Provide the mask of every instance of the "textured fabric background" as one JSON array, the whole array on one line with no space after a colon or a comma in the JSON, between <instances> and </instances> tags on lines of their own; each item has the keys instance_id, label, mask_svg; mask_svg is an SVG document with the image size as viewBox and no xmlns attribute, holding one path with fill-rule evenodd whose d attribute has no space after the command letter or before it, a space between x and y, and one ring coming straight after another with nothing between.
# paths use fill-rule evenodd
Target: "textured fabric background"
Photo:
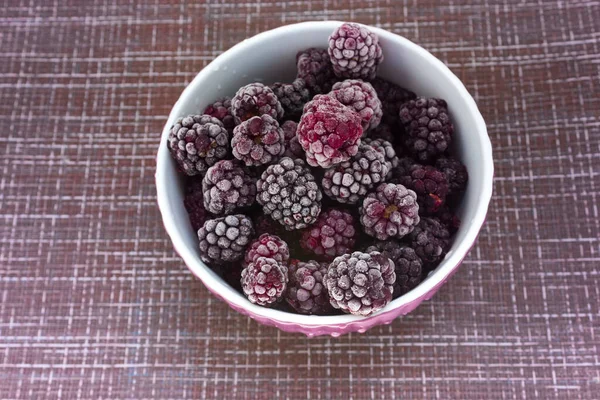
<instances>
[{"instance_id":1,"label":"textured fabric background","mask_svg":"<svg viewBox=\"0 0 600 400\"><path fill-rule=\"evenodd\" d=\"M363 399L370 398L485 399L593 399L600 393L600 235L598 203L600 195L600 2L575 0L536 0L270 1L248 2L157 0L144 1L0 0L0 296L0 399L183 399L200 398ZM458 273L432 300L390 326L378 327L363 335L311 339L261 326L214 299L176 255L164 231L156 204L153 177L159 134L170 109L187 83L215 56L248 36L285 24L312 19L353 20L386 28L422 45L448 64L475 97L487 122L495 153L495 191L488 218L476 245Z\"/></svg>"}]
</instances>

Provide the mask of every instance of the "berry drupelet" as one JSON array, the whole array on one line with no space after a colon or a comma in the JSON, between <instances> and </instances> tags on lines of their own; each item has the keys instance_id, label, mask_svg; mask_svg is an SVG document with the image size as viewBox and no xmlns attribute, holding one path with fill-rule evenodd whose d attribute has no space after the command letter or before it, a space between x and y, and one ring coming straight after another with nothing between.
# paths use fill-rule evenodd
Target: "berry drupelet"
<instances>
[{"instance_id":1,"label":"berry drupelet","mask_svg":"<svg viewBox=\"0 0 600 400\"><path fill-rule=\"evenodd\" d=\"M279 237L268 233L264 233L251 243L246 251L244 263L248 265L260 257L272 258L283 265L287 264L290 256L289 252L289 248L286 242Z\"/></svg>"},{"instance_id":2,"label":"berry drupelet","mask_svg":"<svg viewBox=\"0 0 600 400\"><path fill-rule=\"evenodd\" d=\"M410 247L392 240L384 242L380 241L369 247L364 251L368 253L375 251L381 252L385 256L389 258L394 262L395 268L396 280L394 284L393 298L396 298L408 292L417 286L421 282L423 263L414 250Z\"/></svg>"},{"instance_id":3,"label":"berry drupelet","mask_svg":"<svg viewBox=\"0 0 600 400\"><path fill-rule=\"evenodd\" d=\"M445 204L446 196L448 192L448 182L444 173L443 173L436 168L428 165L412 164L407 170L401 171L398 168L398 176L395 177L394 181L403 185L410 189L415 191L419 205L423 212L430 214L435 212Z\"/></svg>"},{"instance_id":4,"label":"berry drupelet","mask_svg":"<svg viewBox=\"0 0 600 400\"><path fill-rule=\"evenodd\" d=\"M410 233L419 222L417 196L414 191L408 189L400 184L382 183L371 193L364 199L362 205L359 210L360 214L360 220L365 232L369 235L381 240L386 240L389 238L401 238Z\"/></svg>"},{"instance_id":5,"label":"berry drupelet","mask_svg":"<svg viewBox=\"0 0 600 400\"><path fill-rule=\"evenodd\" d=\"M209 167L217 162L218 160L226 158L228 154L230 136L227 130L219 120L208 115L190 115L186 117L177 119L174 125L171 127L167 141L168 147L173 157L177 162L182 171L189 176L200 175L204 175Z\"/></svg>"},{"instance_id":6,"label":"berry drupelet","mask_svg":"<svg viewBox=\"0 0 600 400\"><path fill-rule=\"evenodd\" d=\"M223 125L231 135L235 126L235 122L233 116L231 112L231 99L227 96L216 101L205 108L203 114L211 116L221 121Z\"/></svg>"},{"instance_id":7,"label":"berry drupelet","mask_svg":"<svg viewBox=\"0 0 600 400\"><path fill-rule=\"evenodd\" d=\"M326 168L347 160L357 152L363 130L361 126L361 118L354 110L344 105L332 97L324 95L316 95L311 102L306 104L297 131L299 142L306 153L306 158L309 165Z\"/></svg>"},{"instance_id":8,"label":"berry drupelet","mask_svg":"<svg viewBox=\"0 0 600 400\"><path fill-rule=\"evenodd\" d=\"M396 279L393 262L387 257L378 252L364 253L358 251L338 257L329 265L325 279L325 285L329 294L331 305L335 308L356 315L367 316L385 307L392 300L393 288Z\"/></svg>"},{"instance_id":9,"label":"berry drupelet","mask_svg":"<svg viewBox=\"0 0 600 400\"><path fill-rule=\"evenodd\" d=\"M298 78L290 84L278 82L270 86L277 97L283 108L284 112L283 118L286 119L298 120L302 113L304 105L311 99L310 92L306 85L305 80Z\"/></svg>"},{"instance_id":10,"label":"berry drupelet","mask_svg":"<svg viewBox=\"0 0 600 400\"><path fill-rule=\"evenodd\" d=\"M257 183L257 202L263 206L263 211L281 224L288 230L302 229L316 221L321 209L322 193L313 176L302 160L285 157L276 163L270 165L262 174Z\"/></svg>"},{"instance_id":11,"label":"berry drupelet","mask_svg":"<svg viewBox=\"0 0 600 400\"><path fill-rule=\"evenodd\" d=\"M429 272L436 267L446 254L450 243L450 234L448 230L437 218L431 217L423 217L420 222L408 236L407 240L409 244L415 251L418 256L422 259L425 268L425 272Z\"/></svg>"}]
</instances>

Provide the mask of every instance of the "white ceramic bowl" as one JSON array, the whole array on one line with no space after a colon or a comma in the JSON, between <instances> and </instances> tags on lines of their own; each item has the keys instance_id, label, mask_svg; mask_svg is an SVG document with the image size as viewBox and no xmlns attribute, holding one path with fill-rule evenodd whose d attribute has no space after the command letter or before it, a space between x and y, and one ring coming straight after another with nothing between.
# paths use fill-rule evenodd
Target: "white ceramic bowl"
<instances>
[{"instance_id":1,"label":"white ceramic bowl","mask_svg":"<svg viewBox=\"0 0 600 400\"><path fill-rule=\"evenodd\" d=\"M259 34L236 45L218 57L202 70L186 88L173 108L163 131L157 158L156 182L159 208L162 214L163 222L176 250L194 275L201 279L209 290L236 310L264 324L275 326L286 331L301 332L310 336L328 334L334 336L353 331L363 332L376 325L389 323L398 316L410 312L424 300L429 299L456 270L474 243L485 218L492 192L493 172L492 150L484 121L473 99L458 78L441 62L421 47L402 37L381 29L369 27L379 36L385 59L379 68L378 75L415 92L420 96L439 97L447 100L455 127L453 146L455 153L468 168L469 182L459 213L462 224L446 257L436 270L416 288L392 302L382 310L368 317L348 315L324 316L310 316L288 313L255 305L229 286L199 259L197 237L190 224L183 203L183 181L167 149L167 133L177 117L200 113L208 104L225 95L232 96L240 86L259 80L267 84L277 81L290 82L296 77L295 56L298 51L311 47L326 48L328 37L341 22L327 21L322 22L308 22L285 26Z\"/></svg>"}]
</instances>

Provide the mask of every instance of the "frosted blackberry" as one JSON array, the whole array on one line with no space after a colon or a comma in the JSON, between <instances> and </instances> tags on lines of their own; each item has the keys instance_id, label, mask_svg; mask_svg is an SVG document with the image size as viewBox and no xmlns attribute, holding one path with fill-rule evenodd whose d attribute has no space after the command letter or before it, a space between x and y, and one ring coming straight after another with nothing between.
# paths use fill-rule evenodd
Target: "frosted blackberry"
<instances>
[{"instance_id":1,"label":"frosted blackberry","mask_svg":"<svg viewBox=\"0 0 600 400\"><path fill-rule=\"evenodd\" d=\"M324 95L316 95L311 102L306 104L297 131L299 142L306 153L306 158L309 165L327 168L347 160L357 153L363 131L360 116L352 109L345 106L332 97Z\"/></svg>"},{"instance_id":2,"label":"frosted blackberry","mask_svg":"<svg viewBox=\"0 0 600 400\"><path fill-rule=\"evenodd\" d=\"M392 169L398 167L399 163L399 159L394 148L392 144L386 140L380 139L365 138L362 141L364 144L372 146L374 149L383 155L388 169L388 174L386 175L386 179L392 176Z\"/></svg>"},{"instance_id":3,"label":"frosted blackberry","mask_svg":"<svg viewBox=\"0 0 600 400\"><path fill-rule=\"evenodd\" d=\"M174 125L171 127L167 141L168 147L172 155L184 173L190 176L199 175L204 175L209 167L217 162L218 160L226 158L228 154L230 136L223 124L217 119L207 115L190 115L186 117L177 119Z\"/></svg>"},{"instance_id":4,"label":"frosted blackberry","mask_svg":"<svg viewBox=\"0 0 600 400\"><path fill-rule=\"evenodd\" d=\"M289 248L286 242L276 235L265 233L261 235L250 244L246 252L244 261L246 265L248 265L260 257L272 258L283 265L287 264L290 256L289 252Z\"/></svg>"},{"instance_id":5,"label":"frosted blackberry","mask_svg":"<svg viewBox=\"0 0 600 400\"><path fill-rule=\"evenodd\" d=\"M375 251L381 252L385 256L389 258L394 262L395 268L396 280L394 284L393 298L396 298L408 292L417 286L421 282L422 270L422 261L411 247L392 240L384 242L377 242L365 250L367 253Z\"/></svg>"},{"instance_id":6,"label":"frosted blackberry","mask_svg":"<svg viewBox=\"0 0 600 400\"><path fill-rule=\"evenodd\" d=\"M362 205L359 210L360 214L360 221L363 226L365 233L380 240L386 240L389 238L401 238L410 233L419 222L417 196L414 191L408 189L400 184L382 183L371 193L364 199Z\"/></svg>"},{"instance_id":7,"label":"frosted blackberry","mask_svg":"<svg viewBox=\"0 0 600 400\"><path fill-rule=\"evenodd\" d=\"M232 99L231 109L236 125L255 116L269 115L274 119L281 119L284 112L280 102L272 89L261 83L252 83L240 88Z\"/></svg>"},{"instance_id":8,"label":"frosted blackberry","mask_svg":"<svg viewBox=\"0 0 600 400\"><path fill-rule=\"evenodd\" d=\"M448 192L448 182L445 175L435 167L429 166L425 166L418 164L413 164L403 173L398 170L398 176L395 177L395 181L416 192L418 202L422 212L430 213L435 213L439 208L445 204L446 196Z\"/></svg>"},{"instance_id":9,"label":"frosted blackberry","mask_svg":"<svg viewBox=\"0 0 600 400\"><path fill-rule=\"evenodd\" d=\"M466 168L458 159L450 157L441 157L436 162L435 167L445 175L448 181L448 194L460 194L465 190L468 180L468 173Z\"/></svg>"},{"instance_id":10,"label":"frosted blackberry","mask_svg":"<svg viewBox=\"0 0 600 400\"><path fill-rule=\"evenodd\" d=\"M235 126L235 122L233 116L231 112L231 99L227 96L216 101L205 108L203 114L211 116L217 119L223 123L223 125L231 135Z\"/></svg>"},{"instance_id":11,"label":"frosted blackberry","mask_svg":"<svg viewBox=\"0 0 600 400\"><path fill-rule=\"evenodd\" d=\"M241 259L244 255L245 249L254 234L252 222L249 218L241 214L237 214L224 217L207 220L198 232L200 253L200 257L204 262L219 264L237 261Z\"/></svg>"},{"instance_id":12,"label":"frosted blackberry","mask_svg":"<svg viewBox=\"0 0 600 400\"><path fill-rule=\"evenodd\" d=\"M410 100L402 105L399 112L400 121L404 126L407 136L405 143L408 150L416 158L421 161L429 161L437 157L447 150L452 138L454 128L448 112L446 101L440 99L419 97L414 100Z\"/></svg>"},{"instance_id":13,"label":"frosted blackberry","mask_svg":"<svg viewBox=\"0 0 600 400\"><path fill-rule=\"evenodd\" d=\"M262 306L266 306L274 303L280 300L285 292L288 280L287 268L277 261L271 258L259 257L242 270L241 275L241 284L244 293L251 302Z\"/></svg>"},{"instance_id":14,"label":"frosted blackberry","mask_svg":"<svg viewBox=\"0 0 600 400\"><path fill-rule=\"evenodd\" d=\"M388 124L392 126L397 126L399 119L399 114L400 106L408 101L416 98L416 94L413 92L403 88L384 79L377 77L371 82L383 107L383 120Z\"/></svg>"},{"instance_id":15,"label":"frosted blackberry","mask_svg":"<svg viewBox=\"0 0 600 400\"><path fill-rule=\"evenodd\" d=\"M332 90L329 94L345 105L355 110L361 116L361 124L364 131L376 128L380 123L382 116L382 105L373 87L370 83L359 80L348 79L334 84Z\"/></svg>"},{"instance_id":16,"label":"frosted blackberry","mask_svg":"<svg viewBox=\"0 0 600 400\"><path fill-rule=\"evenodd\" d=\"M276 163L270 165L262 174L257 183L257 202L263 206L263 211L281 224L288 230L301 229L315 222L321 210L321 204L322 194L313 176L302 160L285 157Z\"/></svg>"},{"instance_id":17,"label":"frosted blackberry","mask_svg":"<svg viewBox=\"0 0 600 400\"><path fill-rule=\"evenodd\" d=\"M285 148L284 133L277 121L267 114L261 116L253 117L243 122L235 127L233 137L231 144L234 157L242 161L248 166L255 166L267 164L283 155Z\"/></svg>"},{"instance_id":18,"label":"frosted blackberry","mask_svg":"<svg viewBox=\"0 0 600 400\"><path fill-rule=\"evenodd\" d=\"M333 69L327 49L310 48L298 53L296 57L297 65L297 77L304 80L307 88L310 90L312 95L328 93L337 79L334 74Z\"/></svg>"},{"instance_id":19,"label":"frosted blackberry","mask_svg":"<svg viewBox=\"0 0 600 400\"><path fill-rule=\"evenodd\" d=\"M331 305L335 308L356 315L367 316L385 307L392 300L393 288L396 279L393 262L387 257L378 252L365 253L355 252L338 257L329 265L325 279L325 285L329 294Z\"/></svg>"},{"instance_id":20,"label":"frosted blackberry","mask_svg":"<svg viewBox=\"0 0 600 400\"><path fill-rule=\"evenodd\" d=\"M278 82L270 86L277 97L283 108L284 112L283 118L288 119L298 120L302 113L305 103L311 99L310 92L306 85L305 80L298 78L290 84Z\"/></svg>"},{"instance_id":21,"label":"frosted blackberry","mask_svg":"<svg viewBox=\"0 0 600 400\"><path fill-rule=\"evenodd\" d=\"M251 206L255 202L256 191L255 180L250 176L248 171L236 160L222 160L209 168L203 180L204 207L210 212L218 215L229 214L238 208Z\"/></svg>"},{"instance_id":22,"label":"frosted blackberry","mask_svg":"<svg viewBox=\"0 0 600 400\"><path fill-rule=\"evenodd\" d=\"M284 133L285 147L284 157L297 158L305 159L305 153L300 144L298 140L297 134L297 128L298 124L293 121L289 120L284 122L281 126Z\"/></svg>"},{"instance_id":23,"label":"frosted blackberry","mask_svg":"<svg viewBox=\"0 0 600 400\"><path fill-rule=\"evenodd\" d=\"M325 194L341 203L355 204L375 185L384 181L390 170L390 165L387 163L383 154L367 144L360 144L358 153L349 160L326 170L322 179L322 184Z\"/></svg>"},{"instance_id":24,"label":"frosted blackberry","mask_svg":"<svg viewBox=\"0 0 600 400\"><path fill-rule=\"evenodd\" d=\"M423 261L427 273L435 268L444 257L450 245L450 234L447 228L436 218L432 218L424 217L411 233L408 235L407 240L410 246L414 249L416 253Z\"/></svg>"},{"instance_id":25,"label":"frosted blackberry","mask_svg":"<svg viewBox=\"0 0 600 400\"><path fill-rule=\"evenodd\" d=\"M332 311L329 296L323 282L324 278L327 273L327 263L322 263L312 260L305 262L294 260L289 264L289 283L285 298L288 304L294 308L297 312L304 314L323 315Z\"/></svg>"},{"instance_id":26,"label":"frosted blackberry","mask_svg":"<svg viewBox=\"0 0 600 400\"><path fill-rule=\"evenodd\" d=\"M357 235L353 216L347 211L335 209L330 209L321 213L317 221L303 232L302 238L300 244L307 250L327 259L332 259L337 256L350 252L354 246Z\"/></svg>"},{"instance_id":27,"label":"frosted blackberry","mask_svg":"<svg viewBox=\"0 0 600 400\"><path fill-rule=\"evenodd\" d=\"M382 50L378 42L378 37L364 26L354 23L344 23L333 32L329 38L328 52L332 63L335 75L342 78L353 79L361 79L370 80L375 78L377 68L383 59L383 55Z\"/></svg>"}]
</instances>

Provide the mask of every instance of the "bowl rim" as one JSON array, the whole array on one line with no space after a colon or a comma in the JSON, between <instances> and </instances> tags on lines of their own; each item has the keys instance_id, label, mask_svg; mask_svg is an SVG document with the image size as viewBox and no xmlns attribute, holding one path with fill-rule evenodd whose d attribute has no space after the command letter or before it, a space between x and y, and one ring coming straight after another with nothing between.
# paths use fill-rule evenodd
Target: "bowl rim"
<instances>
[{"instance_id":1,"label":"bowl rim","mask_svg":"<svg viewBox=\"0 0 600 400\"><path fill-rule=\"evenodd\" d=\"M345 325L368 320L393 311L426 297L428 293L439 287L458 267L473 245L485 220L492 194L494 169L492 148L485 122L474 100L458 77L442 62L422 47L399 35L380 28L365 25L378 35L405 47L410 51L417 53L428 62L453 85L457 93L465 102L476 121L476 126L472 130L481 137L484 180L475 215L468 228L464 240L456 245L455 249L449 252L438 268L425 280L415 288L391 302L381 310L367 317L348 314L323 316L297 314L259 306L252 303L221 279L212 275L207 265L199 259L196 252L185 245L182 232L177 228L172 217L171 206L167 194L165 173L170 161L170 155L167 148L167 139L170 128L178 116L181 105L192 96L198 83L207 77L213 67L236 58L238 52L247 45L254 44L286 32L300 33L315 27L334 29L344 22L329 20L327 21L309 21L282 26L258 34L235 45L218 56L203 68L186 87L171 110L166 124L163 129L156 161L155 181L157 192L157 200L164 226L176 251L193 274L200 279L209 290L222 298L235 309L244 309L249 315L272 320L285 324L296 324L308 327Z\"/></svg>"}]
</instances>

